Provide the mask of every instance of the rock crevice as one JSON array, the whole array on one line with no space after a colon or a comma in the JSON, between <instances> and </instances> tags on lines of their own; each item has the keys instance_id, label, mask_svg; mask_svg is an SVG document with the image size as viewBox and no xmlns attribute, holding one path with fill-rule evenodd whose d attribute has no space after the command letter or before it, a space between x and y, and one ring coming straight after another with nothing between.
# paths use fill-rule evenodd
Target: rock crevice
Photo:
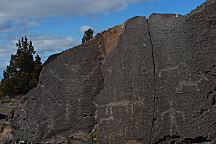
<instances>
[{"instance_id":1,"label":"rock crevice","mask_svg":"<svg viewBox=\"0 0 216 144\"><path fill-rule=\"evenodd\" d=\"M156 74L157 76L156 71L155 59L154 52L154 45L152 39L150 28L150 24L149 20L147 20L148 26L148 33L149 37L152 50L152 59L153 67L154 83L155 86L154 87L153 102L154 106L153 107L153 115L152 124L151 128L150 141L149 143L151 144L152 142L152 138L154 126L154 124L156 117L155 119L156 105L157 94L156 96L157 92L156 81Z\"/></svg>"}]
</instances>

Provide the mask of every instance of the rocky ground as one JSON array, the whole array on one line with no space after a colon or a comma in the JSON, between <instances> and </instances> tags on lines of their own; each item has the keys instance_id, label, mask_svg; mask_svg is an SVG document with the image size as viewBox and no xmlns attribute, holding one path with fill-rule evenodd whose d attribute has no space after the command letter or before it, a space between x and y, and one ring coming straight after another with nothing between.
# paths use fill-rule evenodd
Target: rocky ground
<instances>
[{"instance_id":1,"label":"rocky ground","mask_svg":"<svg viewBox=\"0 0 216 144\"><path fill-rule=\"evenodd\" d=\"M18 96L15 98L10 98L6 96L5 98L0 99L0 143L12 143L14 140L14 138L12 134L13 130L12 126L11 125L11 119L13 118L14 114L14 112L19 106L23 101L23 97L22 96Z\"/></svg>"}]
</instances>

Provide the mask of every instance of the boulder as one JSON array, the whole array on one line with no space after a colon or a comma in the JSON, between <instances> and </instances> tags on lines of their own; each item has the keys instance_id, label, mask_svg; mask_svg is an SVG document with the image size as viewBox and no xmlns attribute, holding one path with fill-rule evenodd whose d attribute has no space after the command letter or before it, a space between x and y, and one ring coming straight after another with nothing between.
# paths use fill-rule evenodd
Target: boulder
<instances>
[{"instance_id":1,"label":"boulder","mask_svg":"<svg viewBox=\"0 0 216 144\"><path fill-rule=\"evenodd\" d=\"M193 11L189 14L184 16L176 14L152 14L148 19L141 16L132 18L120 25L101 33L97 34L95 38L81 45L50 57L46 63L40 75L40 81L37 87L30 91L26 96L25 100L15 113L15 117L13 118L14 136L17 139L35 143L38 142L82 144L91 144L95 143L104 144L187 144L197 143L210 144L216 143L216 1L212 0L208 1Z\"/></svg>"}]
</instances>

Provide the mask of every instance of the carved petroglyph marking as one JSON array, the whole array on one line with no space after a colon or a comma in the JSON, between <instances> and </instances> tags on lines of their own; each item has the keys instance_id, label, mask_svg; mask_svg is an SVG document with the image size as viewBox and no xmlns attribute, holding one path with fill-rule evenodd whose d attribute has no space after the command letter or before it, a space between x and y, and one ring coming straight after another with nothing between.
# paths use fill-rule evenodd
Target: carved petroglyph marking
<instances>
[{"instance_id":1,"label":"carved petroglyph marking","mask_svg":"<svg viewBox=\"0 0 216 144\"><path fill-rule=\"evenodd\" d=\"M125 100L123 101L117 102L113 102L103 105L99 106L101 107L112 106L112 107L119 106L125 106L125 107L132 104L137 105L144 105L144 100L139 100L133 101Z\"/></svg>"},{"instance_id":2,"label":"carved petroglyph marking","mask_svg":"<svg viewBox=\"0 0 216 144\"><path fill-rule=\"evenodd\" d=\"M65 112L66 110L65 115L65 119L68 120L69 120L69 114L70 108L70 104L66 104Z\"/></svg>"},{"instance_id":3,"label":"carved petroglyph marking","mask_svg":"<svg viewBox=\"0 0 216 144\"><path fill-rule=\"evenodd\" d=\"M99 106L102 107L106 107L107 111L106 109L107 112L109 108L110 109L112 110L112 107L117 107L117 106L121 107L125 107L127 112L129 112L130 109L133 114L134 110L134 105L144 105L144 100L133 101L125 100L126 101L114 102L104 105Z\"/></svg>"},{"instance_id":4,"label":"carved petroglyph marking","mask_svg":"<svg viewBox=\"0 0 216 144\"><path fill-rule=\"evenodd\" d=\"M106 122L108 123L108 121L113 120L114 120L114 117L112 116L110 116L106 118L102 118L98 121L101 123Z\"/></svg>"},{"instance_id":5,"label":"carved petroglyph marking","mask_svg":"<svg viewBox=\"0 0 216 144\"><path fill-rule=\"evenodd\" d=\"M177 89L176 87L176 92L181 93L182 93L181 90L182 92L183 86L195 87L197 91L201 91L200 90L198 86L198 84L204 81L205 79L205 81L209 81L209 79L203 75L199 76L202 77L198 80L194 81L193 82L190 76L190 79L186 81L187 80L180 81L178 84Z\"/></svg>"},{"instance_id":6,"label":"carved petroglyph marking","mask_svg":"<svg viewBox=\"0 0 216 144\"><path fill-rule=\"evenodd\" d=\"M112 112L112 107L106 107L106 115L112 115L113 111Z\"/></svg>"},{"instance_id":7,"label":"carved petroglyph marking","mask_svg":"<svg viewBox=\"0 0 216 144\"><path fill-rule=\"evenodd\" d=\"M170 107L170 109L166 111L161 114L161 119L163 120L165 115L168 114L169 114L169 117L171 121L170 124L170 135L172 135L174 134L173 131L175 127L176 129L179 133L179 130L175 116L175 115L179 114L181 115L183 119L185 119L185 115L184 112L181 111L176 109L175 107L174 109L174 103L173 105L174 101L172 97L171 101L169 101Z\"/></svg>"},{"instance_id":8,"label":"carved petroglyph marking","mask_svg":"<svg viewBox=\"0 0 216 144\"><path fill-rule=\"evenodd\" d=\"M183 68L186 73L189 73L189 69L187 67L189 66L184 62L180 62L179 64L173 67L170 67L159 70L158 75L159 79L160 78L162 77L162 73L165 72L176 71L177 73L181 73L181 69L180 71L181 68L183 71Z\"/></svg>"},{"instance_id":9,"label":"carved petroglyph marking","mask_svg":"<svg viewBox=\"0 0 216 144\"><path fill-rule=\"evenodd\" d=\"M56 112L52 112L48 115L49 119L48 118L49 121L47 125L48 128L52 130L55 129L54 126L54 113Z\"/></svg>"},{"instance_id":10,"label":"carved petroglyph marking","mask_svg":"<svg viewBox=\"0 0 216 144\"><path fill-rule=\"evenodd\" d=\"M114 102L103 105L97 107L104 108L105 106L105 114L109 117L105 118L101 118L100 121L100 123L105 122L103 121L107 122L111 120L114 120L113 111L113 107L125 107L127 113L132 112L130 113L134 113L134 106L137 105L143 106L144 104L144 100L140 100L134 101L124 100L126 101Z\"/></svg>"},{"instance_id":11,"label":"carved petroglyph marking","mask_svg":"<svg viewBox=\"0 0 216 144\"><path fill-rule=\"evenodd\" d=\"M172 67L160 70L158 74L159 78L160 77L162 76L162 72L167 72L175 70L179 68L177 65L176 67Z\"/></svg>"},{"instance_id":12,"label":"carved petroglyph marking","mask_svg":"<svg viewBox=\"0 0 216 144\"><path fill-rule=\"evenodd\" d=\"M148 44L143 44L144 47L148 46L146 45Z\"/></svg>"}]
</instances>

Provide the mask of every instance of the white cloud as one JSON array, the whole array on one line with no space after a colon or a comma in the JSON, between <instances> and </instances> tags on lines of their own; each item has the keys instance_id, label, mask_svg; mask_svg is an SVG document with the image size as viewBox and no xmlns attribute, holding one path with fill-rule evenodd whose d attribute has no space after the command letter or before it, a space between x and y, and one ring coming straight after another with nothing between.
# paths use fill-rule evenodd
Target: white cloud
<instances>
[{"instance_id":1,"label":"white cloud","mask_svg":"<svg viewBox=\"0 0 216 144\"><path fill-rule=\"evenodd\" d=\"M35 37L30 38L33 42L33 44L35 48L36 51L40 54L47 52L51 52L54 53L62 51L69 48L73 47L79 43L75 41L75 39L69 36L62 37L56 36L37 36Z\"/></svg>"},{"instance_id":2,"label":"white cloud","mask_svg":"<svg viewBox=\"0 0 216 144\"><path fill-rule=\"evenodd\" d=\"M20 31L24 30L25 31L30 28L36 27L40 25L40 19L38 18L22 18L20 19L16 18L10 19L6 19L2 18L0 22L0 32L9 32Z\"/></svg>"},{"instance_id":3,"label":"white cloud","mask_svg":"<svg viewBox=\"0 0 216 144\"><path fill-rule=\"evenodd\" d=\"M0 20L1 18L0 27L0 32L3 31L9 30L11 26L11 21L14 21L20 23L20 20L23 20L26 24L28 26L38 26L38 23L36 21L28 20L31 18L42 18L56 16L71 16L90 15L94 15L100 13L104 13L116 11L121 10L127 8L128 4L133 3L143 2L148 0L60 0L21 0L17 1L13 0L0 0Z\"/></svg>"},{"instance_id":4,"label":"white cloud","mask_svg":"<svg viewBox=\"0 0 216 144\"><path fill-rule=\"evenodd\" d=\"M50 52L62 51L63 49L67 49L79 44L73 37L69 36L63 36L41 35L31 35L33 36L28 36L27 35L28 39L32 41L36 51L39 53ZM7 41L0 45L0 54L1 58L3 56L10 55L16 52L16 44L19 38L22 39L19 37L20 38L14 37L10 37L10 40L7 36L5 39ZM8 44L5 44L6 43Z\"/></svg>"},{"instance_id":5,"label":"white cloud","mask_svg":"<svg viewBox=\"0 0 216 144\"><path fill-rule=\"evenodd\" d=\"M21 28L18 29L27 28L31 28L39 26L40 25L39 21L40 23L40 19L36 19L30 18L32 19L29 18L25 18L27 19L21 19L16 21L16 27L17 25Z\"/></svg>"},{"instance_id":6,"label":"white cloud","mask_svg":"<svg viewBox=\"0 0 216 144\"><path fill-rule=\"evenodd\" d=\"M90 29L95 29L93 27L88 25L85 25L80 27L80 32L83 33L87 30Z\"/></svg>"},{"instance_id":7,"label":"white cloud","mask_svg":"<svg viewBox=\"0 0 216 144\"><path fill-rule=\"evenodd\" d=\"M103 12L109 12L114 10L118 10L127 7L129 3L136 3L145 1L147 0L93 0L60 0L62 1L56 0L25 0L21 0L17 1L13 0L8 1L4 0L0 0L1 5L0 6L0 17L18 17L35 16L39 17L44 16L61 16L82 15L86 15L98 13Z\"/></svg>"},{"instance_id":8,"label":"white cloud","mask_svg":"<svg viewBox=\"0 0 216 144\"><path fill-rule=\"evenodd\" d=\"M4 22L4 19L0 21L0 32L7 32L10 28L11 30L11 21L9 20L5 20Z\"/></svg>"},{"instance_id":9,"label":"white cloud","mask_svg":"<svg viewBox=\"0 0 216 144\"><path fill-rule=\"evenodd\" d=\"M71 36L61 36L63 37L55 36L49 36L51 35L46 36L40 35L36 35L38 36L28 36L29 40L32 40L34 46L37 53L41 56L43 61L46 60L49 55L46 54L52 54L60 52L69 48L71 48L78 44ZM17 49L16 47L17 39L16 37L11 37L11 38L9 41L7 38L8 43L4 45L5 44L1 44L0 47L0 73L5 69L8 64L8 63L10 60L11 54L15 54ZM0 77L1 79L1 75Z\"/></svg>"}]
</instances>

